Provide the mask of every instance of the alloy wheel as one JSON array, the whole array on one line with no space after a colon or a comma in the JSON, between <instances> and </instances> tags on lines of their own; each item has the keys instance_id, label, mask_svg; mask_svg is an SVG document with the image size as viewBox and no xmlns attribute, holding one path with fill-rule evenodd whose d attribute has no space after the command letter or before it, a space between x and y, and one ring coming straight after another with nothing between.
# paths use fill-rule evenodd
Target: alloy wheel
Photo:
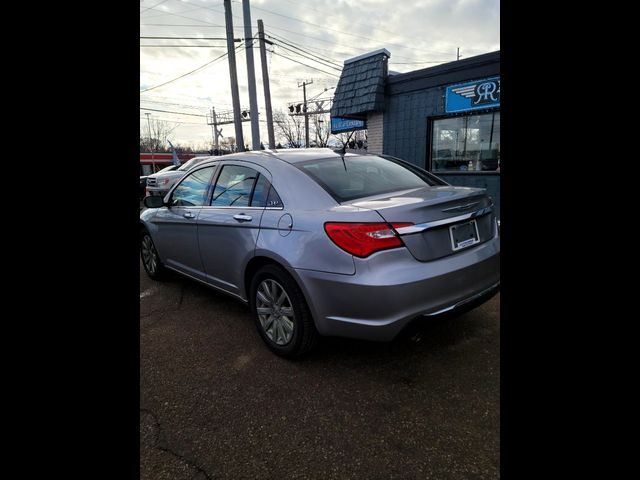
<instances>
[{"instance_id":1,"label":"alloy wheel","mask_svg":"<svg viewBox=\"0 0 640 480\"><path fill-rule=\"evenodd\" d=\"M290 298L283 287L279 283L272 279L266 279L259 284L256 293L256 308L258 317L263 330L269 339L278 345L285 345L289 343L293 337L294 327L294 313Z\"/></svg>"},{"instance_id":2,"label":"alloy wheel","mask_svg":"<svg viewBox=\"0 0 640 480\"><path fill-rule=\"evenodd\" d=\"M155 274L157 270L158 262L158 256L150 236L146 234L142 240L141 249L143 261L145 267L150 274Z\"/></svg>"}]
</instances>

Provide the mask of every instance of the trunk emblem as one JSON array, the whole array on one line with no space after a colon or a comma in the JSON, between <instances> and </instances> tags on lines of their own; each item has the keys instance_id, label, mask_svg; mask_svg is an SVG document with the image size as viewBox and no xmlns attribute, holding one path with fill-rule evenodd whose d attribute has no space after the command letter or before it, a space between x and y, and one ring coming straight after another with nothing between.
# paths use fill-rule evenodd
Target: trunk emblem
<instances>
[{"instance_id":1,"label":"trunk emblem","mask_svg":"<svg viewBox=\"0 0 640 480\"><path fill-rule=\"evenodd\" d=\"M474 202L463 205L456 206L441 210L443 212L461 211L470 209L479 204L481 202L477 201L479 202Z\"/></svg>"}]
</instances>

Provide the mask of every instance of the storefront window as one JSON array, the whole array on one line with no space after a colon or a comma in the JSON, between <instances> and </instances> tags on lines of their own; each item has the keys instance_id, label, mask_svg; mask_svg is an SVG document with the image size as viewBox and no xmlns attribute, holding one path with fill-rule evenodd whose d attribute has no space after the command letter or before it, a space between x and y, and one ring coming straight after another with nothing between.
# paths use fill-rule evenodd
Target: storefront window
<instances>
[{"instance_id":1,"label":"storefront window","mask_svg":"<svg viewBox=\"0 0 640 480\"><path fill-rule=\"evenodd\" d=\"M500 171L500 111L489 113L446 118L433 121L432 138L432 171L436 172L455 171Z\"/></svg>"}]
</instances>

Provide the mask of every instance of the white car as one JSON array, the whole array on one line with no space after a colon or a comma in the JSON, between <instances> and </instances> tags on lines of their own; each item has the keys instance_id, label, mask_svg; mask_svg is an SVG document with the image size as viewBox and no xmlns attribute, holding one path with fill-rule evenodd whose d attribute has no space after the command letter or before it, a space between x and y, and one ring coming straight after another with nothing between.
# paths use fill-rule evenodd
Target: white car
<instances>
[{"instance_id":1,"label":"white car","mask_svg":"<svg viewBox=\"0 0 640 480\"><path fill-rule=\"evenodd\" d=\"M174 184L180 180L186 173L190 169L195 165L205 160L212 159L215 157L205 156L194 157L175 170L169 171L158 172L155 174L148 176L146 180L146 196L160 196L164 197Z\"/></svg>"}]
</instances>

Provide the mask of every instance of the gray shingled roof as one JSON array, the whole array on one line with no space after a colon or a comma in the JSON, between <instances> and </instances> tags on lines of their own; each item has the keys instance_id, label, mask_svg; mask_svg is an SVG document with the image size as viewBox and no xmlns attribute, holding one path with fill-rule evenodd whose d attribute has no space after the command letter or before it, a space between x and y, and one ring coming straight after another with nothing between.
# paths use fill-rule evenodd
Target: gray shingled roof
<instances>
[{"instance_id":1,"label":"gray shingled roof","mask_svg":"<svg viewBox=\"0 0 640 480\"><path fill-rule=\"evenodd\" d=\"M372 55L345 61L341 76L336 89L331 110L331 117L364 118L367 112L380 112L384 110L384 91L387 72L387 64L388 52L378 51Z\"/></svg>"}]
</instances>

